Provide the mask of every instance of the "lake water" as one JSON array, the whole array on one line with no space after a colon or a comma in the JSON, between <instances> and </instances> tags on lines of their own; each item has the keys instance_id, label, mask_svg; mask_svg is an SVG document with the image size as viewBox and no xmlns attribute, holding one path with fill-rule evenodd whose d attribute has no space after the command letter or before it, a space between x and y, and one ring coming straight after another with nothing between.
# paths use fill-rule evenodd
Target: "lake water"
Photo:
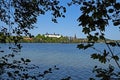
<instances>
[{"instance_id":1,"label":"lake water","mask_svg":"<svg viewBox=\"0 0 120 80\"><path fill-rule=\"evenodd\" d=\"M59 69L59 70L52 71L54 72L45 76L47 77L41 79L44 80L59 80L66 77L71 76L72 80L87 80L91 77L94 77L94 74L92 72L94 66L97 65L102 67L106 67L107 64L101 64L96 60L91 59L90 56L93 53L98 52L92 49L82 50L81 50L77 48L77 44L68 44L52 43L23 43L22 45L23 47L20 53L19 57L22 57L31 59L31 64L34 64L40 66L40 70L41 72L56 65ZM107 49L107 46L106 48L105 44L100 43L95 45L99 50ZM119 49L118 48L114 48L113 50L118 53L119 51ZM113 63L114 65L114 62Z\"/></svg>"}]
</instances>

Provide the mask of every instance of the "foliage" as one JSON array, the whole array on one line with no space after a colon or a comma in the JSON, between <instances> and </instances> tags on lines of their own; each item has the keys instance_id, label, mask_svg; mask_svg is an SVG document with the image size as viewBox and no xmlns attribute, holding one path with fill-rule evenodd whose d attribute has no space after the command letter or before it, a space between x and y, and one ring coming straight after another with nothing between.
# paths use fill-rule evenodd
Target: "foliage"
<instances>
[{"instance_id":1,"label":"foliage","mask_svg":"<svg viewBox=\"0 0 120 80\"><path fill-rule=\"evenodd\" d=\"M25 36L23 38L20 42L22 42L22 43L85 43L88 42L88 39L87 38L76 38L76 37L68 37L68 36L62 36L58 38L57 37L45 37L44 33L43 35L39 34L38 35L30 38L30 37L27 37ZM110 40L110 39L107 39L107 42L109 42L109 43L114 43L115 42L115 40ZM99 42L105 42L103 40L100 39L97 41L98 44ZM88 46L89 47L89 45L87 45L86 47ZM91 43L93 42L91 41ZM82 44L81 45L82 46ZM80 45L79 46L80 47ZM117 41L117 40L116 41Z\"/></svg>"},{"instance_id":2,"label":"foliage","mask_svg":"<svg viewBox=\"0 0 120 80\"><path fill-rule=\"evenodd\" d=\"M23 37L23 40L22 38L21 42L25 42L32 43L30 42L37 43L79 43L85 41L83 42L87 41L85 39L81 39L72 37L73 38L65 36L58 37L60 38L54 37L45 37L45 35L38 34L38 35L31 38L27 37Z\"/></svg>"},{"instance_id":3,"label":"foliage","mask_svg":"<svg viewBox=\"0 0 120 80\"><path fill-rule=\"evenodd\" d=\"M104 41L109 50L110 51L103 50L105 51L98 51L98 53L94 53L90 56L92 57L90 58L97 59L102 63L108 63L113 59L117 65L119 69L118 72L120 69L120 64L118 63L119 59L119 56L114 53L111 49L111 45L113 47L119 47L120 44L117 42L109 42L109 44L106 40L104 32L106 31L106 27L109 27L109 23L110 25L111 23L115 26L120 26L120 4L119 0L86 0L88 1L84 0L83 1L80 6L80 11L81 9L82 13L78 19L76 20L79 22L79 26L83 27L82 28L82 32L87 35L88 41L90 41L87 43L89 44L81 44L77 46L79 47L77 48L82 49L92 48L96 50L98 49L94 47L94 44L100 39ZM112 76L113 75L119 79L120 77L119 75L115 75L113 74L117 74L114 70L113 66L114 66L115 65L110 64L112 65L111 67L110 65L108 69L104 69L96 67L95 68L94 72L96 72L96 77L100 78L102 80L110 80ZM74 0L69 4L80 4L80 1L76 0ZM91 78L89 79L93 80L95 79ZM90 42L92 42L93 43L89 43Z\"/></svg>"},{"instance_id":4,"label":"foliage","mask_svg":"<svg viewBox=\"0 0 120 80\"><path fill-rule=\"evenodd\" d=\"M114 66L110 65L109 65L107 69L98 68L97 66L94 67L93 72L97 73L96 74L96 77L100 78L102 80L111 80L111 79L115 80L119 80L120 78L119 79L120 75L119 72L116 72L115 74L114 70ZM116 78L116 76L117 76L117 77Z\"/></svg>"},{"instance_id":5,"label":"foliage","mask_svg":"<svg viewBox=\"0 0 120 80\"><path fill-rule=\"evenodd\" d=\"M45 35L41 35L39 34L35 37L34 38L33 43L35 39L35 42L39 42L48 43L65 43L69 41L70 40L66 37L61 36L60 38L52 37L45 37Z\"/></svg>"},{"instance_id":6,"label":"foliage","mask_svg":"<svg viewBox=\"0 0 120 80\"><path fill-rule=\"evenodd\" d=\"M22 47L19 43L23 38L21 37L24 35L32 37L32 36L29 32L29 30L34 28L35 27L34 24L35 23L37 22L37 16L41 15L45 15L46 12L50 12L52 15L52 21L55 23L57 23L57 20L55 20L59 17L65 17L63 13L67 12L66 11L65 7L64 7L61 5L59 5L59 1L57 0L0 0L0 24L2 24L2 26L0 26L0 43L6 43L7 41L7 45L9 43L8 49L10 50L6 55L5 51L7 50L2 49L2 45L0 48L0 80L4 80L4 79L8 80L12 80L21 79L19 80L33 79L37 80L38 78L36 77L40 77L42 76L33 75L29 74L29 70L32 68L33 69L38 67L33 65L33 67L28 64L30 61L31 60L22 58L19 60L15 58L15 57ZM43 76L48 73L44 72ZM51 71L52 71L52 68L48 70ZM37 74L39 74L38 72Z\"/></svg>"}]
</instances>

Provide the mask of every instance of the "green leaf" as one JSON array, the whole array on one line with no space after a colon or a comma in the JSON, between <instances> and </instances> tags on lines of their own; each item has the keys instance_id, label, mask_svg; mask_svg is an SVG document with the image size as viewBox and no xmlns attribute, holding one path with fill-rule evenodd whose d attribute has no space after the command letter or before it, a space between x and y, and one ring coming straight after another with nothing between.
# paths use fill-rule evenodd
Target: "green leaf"
<instances>
[{"instance_id":1,"label":"green leaf","mask_svg":"<svg viewBox=\"0 0 120 80\"><path fill-rule=\"evenodd\" d=\"M113 24L115 25L113 26L117 26L120 25L120 22L119 21L115 21Z\"/></svg>"},{"instance_id":2,"label":"green leaf","mask_svg":"<svg viewBox=\"0 0 120 80\"><path fill-rule=\"evenodd\" d=\"M110 53L108 52L105 50L104 49L103 56L105 57Z\"/></svg>"},{"instance_id":3,"label":"green leaf","mask_svg":"<svg viewBox=\"0 0 120 80\"><path fill-rule=\"evenodd\" d=\"M88 34L90 31L90 29L86 27L84 28L83 28L82 32L85 32L83 33Z\"/></svg>"},{"instance_id":4,"label":"green leaf","mask_svg":"<svg viewBox=\"0 0 120 80\"><path fill-rule=\"evenodd\" d=\"M20 59L24 62L25 61L24 58L22 58Z\"/></svg>"},{"instance_id":5,"label":"green leaf","mask_svg":"<svg viewBox=\"0 0 120 80\"><path fill-rule=\"evenodd\" d=\"M13 72L16 74L17 74L20 72L18 71Z\"/></svg>"},{"instance_id":6,"label":"green leaf","mask_svg":"<svg viewBox=\"0 0 120 80\"><path fill-rule=\"evenodd\" d=\"M97 59L102 63L106 63L106 56L104 55L102 55L95 53L91 55L91 58L96 59Z\"/></svg>"},{"instance_id":7,"label":"green leaf","mask_svg":"<svg viewBox=\"0 0 120 80\"><path fill-rule=\"evenodd\" d=\"M7 72L8 76L11 77L12 77L12 73L11 72Z\"/></svg>"},{"instance_id":8,"label":"green leaf","mask_svg":"<svg viewBox=\"0 0 120 80\"><path fill-rule=\"evenodd\" d=\"M26 62L31 62L31 60L30 59L26 59Z\"/></svg>"},{"instance_id":9,"label":"green leaf","mask_svg":"<svg viewBox=\"0 0 120 80\"><path fill-rule=\"evenodd\" d=\"M91 55L91 58L96 59L98 59L100 55L96 53L95 53Z\"/></svg>"},{"instance_id":10,"label":"green leaf","mask_svg":"<svg viewBox=\"0 0 120 80\"><path fill-rule=\"evenodd\" d=\"M118 56L114 56L112 57L113 59L118 61L119 59L119 57Z\"/></svg>"},{"instance_id":11,"label":"green leaf","mask_svg":"<svg viewBox=\"0 0 120 80\"><path fill-rule=\"evenodd\" d=\"M98 41L98 37L94 36L93 39L94 41Z\"/></svg>"},{"instance_id":12,"label":"green leaf","mask_svg":"<svg viewBox=\"0 0 120 80\"><path fill-rule=\"evenodd\" d=\"M93 78L89 78L89 80L96 80Z\"/></svg>"},{"instance_id":13,"label":"green leaf","mask_svg":"<svg viewBox=\"0 0 120 80\"><path fill-rule=\"evenodd\" d=\"M102 63L106 63L106 57L104 56L100 56L99 59L100 62Z\"/></svg>"},{"instance_id":14,"label":"green leaf","mask_svg":"<svg viewBox=\"0 0 120 80\"><path fill-rule=\"evenodd\" d=\"M109 13L113 13L114 11L114 9L109 9L108 11Z\"/></svg>"},{"instance_id":15,"label":"green leaf","mask_svg":"<svg viewBox=\"0 0 120 80\"><path fill-rule=\"evenodd\" d=\"M85 49L89 48L95 44L92 43L91 45L90 43L85 45L83 44L81 44L77 45L77 48L81 49Z\"/></svg>"},{"instance_id":16,"label":"green leaf","mask_svg":"<svg viewBox=\"0 0 120 80\"><path fill-rule=\"evenodd\" d=\"M120 9L120 3L117 3L113 6L118 10Z\"/></svg>"}]
</instances>

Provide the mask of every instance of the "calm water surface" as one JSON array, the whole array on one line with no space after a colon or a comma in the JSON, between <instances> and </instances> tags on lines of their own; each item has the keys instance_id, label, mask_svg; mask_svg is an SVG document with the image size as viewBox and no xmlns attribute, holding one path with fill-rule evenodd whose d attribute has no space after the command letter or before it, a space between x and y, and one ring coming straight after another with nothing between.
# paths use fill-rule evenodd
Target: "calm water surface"
<instances>
[{"instance_id":1,"label":"calm water surface","mask_svg":"<svg viewBox=\"0 0 120 80\"><path fill-rule=\"evenodd\" d=\"M85 50L80 50L77 48L77 44L67 44L51 43L23 43L22 45L23 47L21 51L19 56L17 57L22 57L31 59L31 64L34 64L40 66L40 70L41 72L49 68L54 66L55 65L61 69L56 71L55 72L54 70L52 74L45 75L47 76L43 79L41 80L59 80L65 77L71 76L72 80L88 80L89 77L93 77L95 75L92 72L94 66L97 65L104 67L107 65L101 64L97 61L90 58L91 53L95 53L96 51L92 49L88 49L84 51ZM107 48L104 44L100 43L95 45L99 50L107 49ZM115 48L116 49L112 49L117 52L119 50Z\"/></svg>"}]
</instances>

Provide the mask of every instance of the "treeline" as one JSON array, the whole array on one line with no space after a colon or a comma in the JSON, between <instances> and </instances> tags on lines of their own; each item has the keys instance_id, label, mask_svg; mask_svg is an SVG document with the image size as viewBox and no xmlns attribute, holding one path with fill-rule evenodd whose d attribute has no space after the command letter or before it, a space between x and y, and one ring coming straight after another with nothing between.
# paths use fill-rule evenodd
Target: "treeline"
<instances>
[{"instance_id":1,"label":"treeline","mask_svg":"<svg viewBox=\"0 0 120 80\"><path fill-rule=\"evenodd\" d=\"M78 38L74 37L62 36L58 38L56 37L47 37L44 35L38 34L38 35L30 38L25 36L26 37L22 37L24 38L20 41L23 43L85 43L89 41L87 38ZM108 44L109 42L113 42L116 40L113 40L107 39ZM104 42L104 41L99 39L97 42L100 43L100 42ZM118 42L120 42L119 40Z\"/></svg>"},{"instance_id":2,"label":"treeline","mask_svg":"<svg viewBox=\"0 0 120 80\"><path fill-rule=\"evenodd\" d=\"M21 42L30 43L75 43L86 42L86 40L84 39L80 39L72 37L62 36L60 38L54 37L47 37L44 35L38 34L38 35L31 38L27 37L23 37L23 40L22 38Z\"/></svg>"},{"instance_id":3,"label":"treeline","mask_svg":"<svg viewBox=\"0 0 120 80\"><path fill-rule=\"evenodd\" d=\"M17 42L19 39L21 43L85 43L89 41L90 40L88 40L85 38L76 38L76 36L74 37L62 36L58 38L56 37L47 37L44 35L38 34L37 36L29 37L23 36L19 37L15 36L9 36L9 37L4 35L3 33L1 34L0 32L0 43L16 42ZM115 40L113 40L107 39L107 42L114 42ZM105 42L103 40L99 40L96 42ZM120 42L120 40L118 40L116 41Z\"/></svg>"}]
</instances>

